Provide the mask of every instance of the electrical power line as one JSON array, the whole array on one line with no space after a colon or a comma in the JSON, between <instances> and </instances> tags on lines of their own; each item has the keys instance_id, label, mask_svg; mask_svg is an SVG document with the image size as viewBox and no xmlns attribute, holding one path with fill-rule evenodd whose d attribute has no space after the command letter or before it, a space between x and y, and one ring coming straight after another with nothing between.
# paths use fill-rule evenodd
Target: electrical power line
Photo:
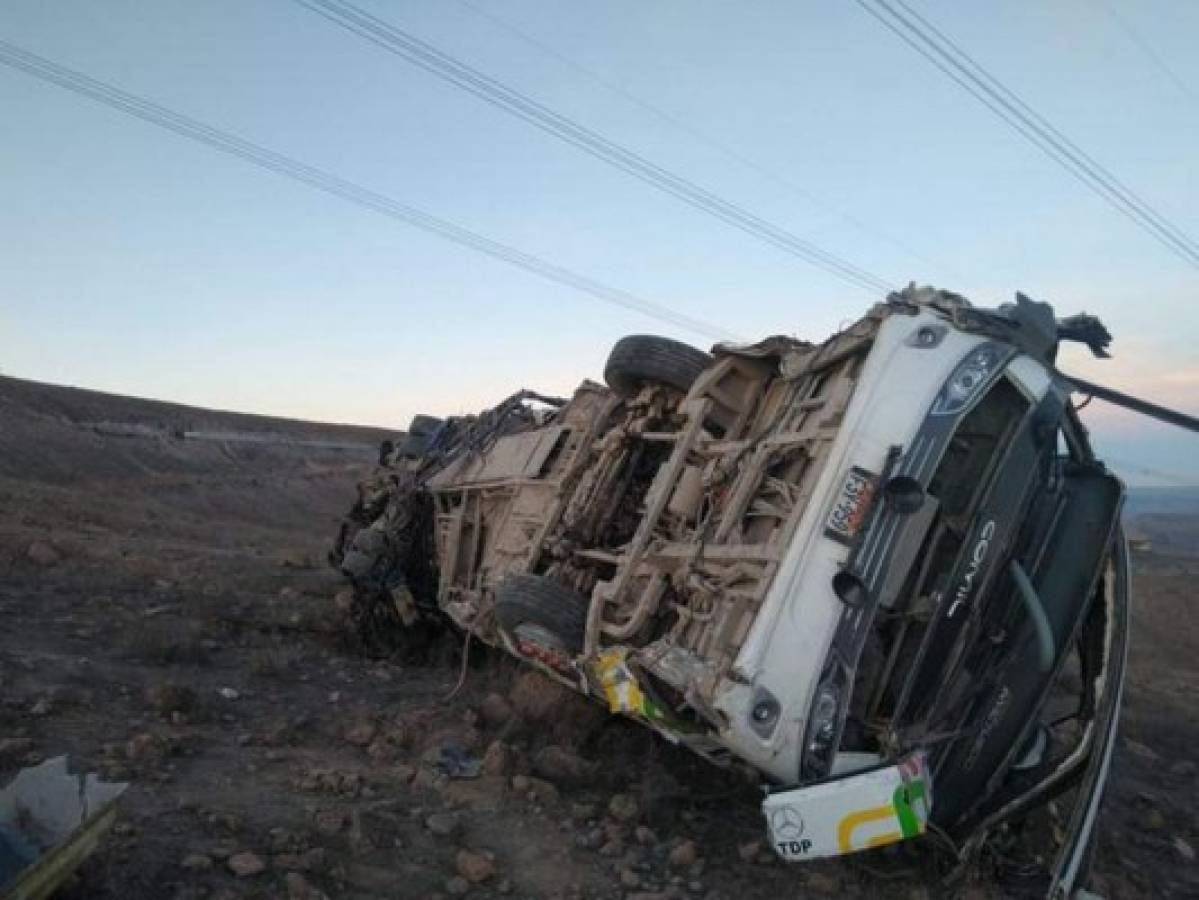
<instances>
[{"instance_id":1,"label":"electrical power line","mask_svg":"<svg viewBox=\"0 0 1199 900\"><path fill-rule=\"evenodd\" d=\"M344 0L295 0L298 4L433 75L680 200L874 295L892 290L893 283L819 247L672 172L458 60L418 38Z\"/></svg>"},{"instance_id":2,"label":"electrical power line","mask_svg":"<svg viewBox=\"0 0 1199 900\"><path fill-rule=\"evenodd\" d=\"M86 97L309 186L385 215L614 305L632 310L684 329L716 339L730 337L727 330L598 281L496 241L313 166L308 165L56 63L0 39L0 63Z\"/></svg>"},{"instance_id":3,"label":"electrical power line","mask_svg":"<svg viewBox=\"0 0 1199 900\"><path fill-rule=\"evenodd\" d=\"M1105 0L1096 0L1121 31L1128 37L1166 78L1171 81L1178 90L1184 94L1193 102L1199 102L1199 97L1191 88L1163 58L1153 48L1114 6Z\"/></svg>"},{"instance_id":4,"label":"electrical power line","mask_svg":"<svg viewBox=\"0 0 1199 900\"><path fill-rule=\"evenodd\" d=\"M1199 269L1199 245L1105 168L1082 150L972 58L959 46L902 0L855 0L862 8L1080 181L1128 218L1185 261Z\"/></svg>"},{"instance_id":5,"label":"electrical power line","mask_svg":"<svg viewBox=\"0 0 1199 900\"><path fill-rule=\"evenodd\" d=\"M961 279L965 277L955 266L930 258L901 239L842 210L786 177L774 171L720 139L692 125L562 52L551 45L470 0L458 0L459 4L493 25L578 73L585 78L627 101L652 117L799 197L811 204L833 214L855 229L897 249L925 265L932 266Z\"/></svg>"}]
</instances>

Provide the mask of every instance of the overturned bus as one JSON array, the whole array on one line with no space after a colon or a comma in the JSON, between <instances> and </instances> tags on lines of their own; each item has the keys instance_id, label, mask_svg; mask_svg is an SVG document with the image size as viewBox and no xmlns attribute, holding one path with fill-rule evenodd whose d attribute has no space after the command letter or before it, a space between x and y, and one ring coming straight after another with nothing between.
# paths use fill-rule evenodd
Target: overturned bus
<instances>
[{"instance_id":1,"label":"overturned bus","mask_svg":"<svg viewBox=\"0 0 1199 900\"><path fill-rule=\"evenodd\" d=\"M1067 791L1071 808L1044 876L1047 895L1068 896L1081 885L1116 728L1128 635L1128 558L1119 523L1123 486L1096 458L1054 360L1061 339L1082 339L1100 356L1110 338L1098 321L1084 315L1058 321L1050 307L1018 295L1016 303L985 310L947 292L909 287L820 344L783 337L704 351L660 337L632 335L613 346L601 384L585 381L568 400L522 392L478 416L439 420L421 416L361 491L331 557L353 582L360 614L408 628L441 621L511 654L718 764L737 759L760 771L767 792L762 806L772 847L788 861L847 854L935 831L951 839L964 864L995 831Z\"/></svg>"}]
</instances>

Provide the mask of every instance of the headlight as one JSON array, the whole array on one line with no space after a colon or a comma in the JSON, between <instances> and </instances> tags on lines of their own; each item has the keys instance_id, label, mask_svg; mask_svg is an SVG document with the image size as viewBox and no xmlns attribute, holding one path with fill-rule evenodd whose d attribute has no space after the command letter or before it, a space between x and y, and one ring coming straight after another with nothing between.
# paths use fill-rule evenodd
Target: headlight
<instances>
[{"instance_id":1,"label":"headlight","mask_svg":"<svg viewBox=\"0 0 1199 900\"><path fill-rule=\"evenodd\" d=\"M979 346L960 362L938 394L930 411L930 415L949 415L959 413L976 398L1005 360L1006 356L996 344L988 342Z\"/></svg>"},{"instance_id":2,"label":"headlight","mask_svg":"<svg viewBox=\"0 0 1199 900\"><path fill-rule=\"evenodd\" d=\"M827 745L834 735L836 726L836 720L839 709L839 693L833 685L826 685L819 689L812 711L812 715L809 727L809 749L815 751Z\"/></svg>"},{"instance_id":3,"label":"headlight","mask_svg":"<svg viewBox=\"0 0 1199 900\"><path fill-rule=\"evenodd\" d=\"M809 713L804 740L804 749L801 768L801 781L820 780L828 774L839 740L845 703L848 694L845 673L842 667L835 664L817 687Z\"/></svg>"}]
</instances>

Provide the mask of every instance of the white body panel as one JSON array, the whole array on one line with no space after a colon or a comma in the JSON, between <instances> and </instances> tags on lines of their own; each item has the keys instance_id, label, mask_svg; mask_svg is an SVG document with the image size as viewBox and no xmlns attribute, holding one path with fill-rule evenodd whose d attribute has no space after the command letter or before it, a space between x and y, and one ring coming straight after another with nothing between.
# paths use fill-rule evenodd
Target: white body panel
<instances>
[{"instance_id":1,"label":"white body panel","mask_svg":"<svg viewBox=\"0 0 1199 900\"><path fill-rule=\"evenodd\" d=\"M960 360L986 337L948 328L939 347L930 351L908 340L922 326L946 327L945 319L924 310L916 316L893 316L882 325L813 497L734 665L734 678L722 683L716 704L731 724L720 736L725 746L786 785L798 780L806 716L843 606L830 585L847 558L849 547L825 535L825 521L850 466L858 466L876 474L882 471L890 447L908 445L918 430L935 397ZM765 688L778 699L781 709L778 726L764 738L748 725L755 687ZM1026 356L1016 358L1011 371L1027 392L1037 397L1045 392L1050 379L1042 366Z\"/></svg>"}]
</instances>

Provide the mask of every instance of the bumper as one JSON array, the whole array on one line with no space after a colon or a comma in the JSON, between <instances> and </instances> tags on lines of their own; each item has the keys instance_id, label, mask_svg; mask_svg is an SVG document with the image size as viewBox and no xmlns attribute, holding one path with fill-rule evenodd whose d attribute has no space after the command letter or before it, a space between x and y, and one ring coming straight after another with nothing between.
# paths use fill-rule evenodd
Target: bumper
<instances>
[{"instance_id":1,"label":"bumper","mask_svg":"<svg viewBox=\"0 0 1199 900\"><path fill-rule=\"evenodd\" d=\"M924 834L932 805L932 785L925 755L919 752L905 758L897 765L836 779L812 786L771 794L762 803L772 846L783 859L793 861L841 855L877 847Z\"/></svg>"}]
</instances>

